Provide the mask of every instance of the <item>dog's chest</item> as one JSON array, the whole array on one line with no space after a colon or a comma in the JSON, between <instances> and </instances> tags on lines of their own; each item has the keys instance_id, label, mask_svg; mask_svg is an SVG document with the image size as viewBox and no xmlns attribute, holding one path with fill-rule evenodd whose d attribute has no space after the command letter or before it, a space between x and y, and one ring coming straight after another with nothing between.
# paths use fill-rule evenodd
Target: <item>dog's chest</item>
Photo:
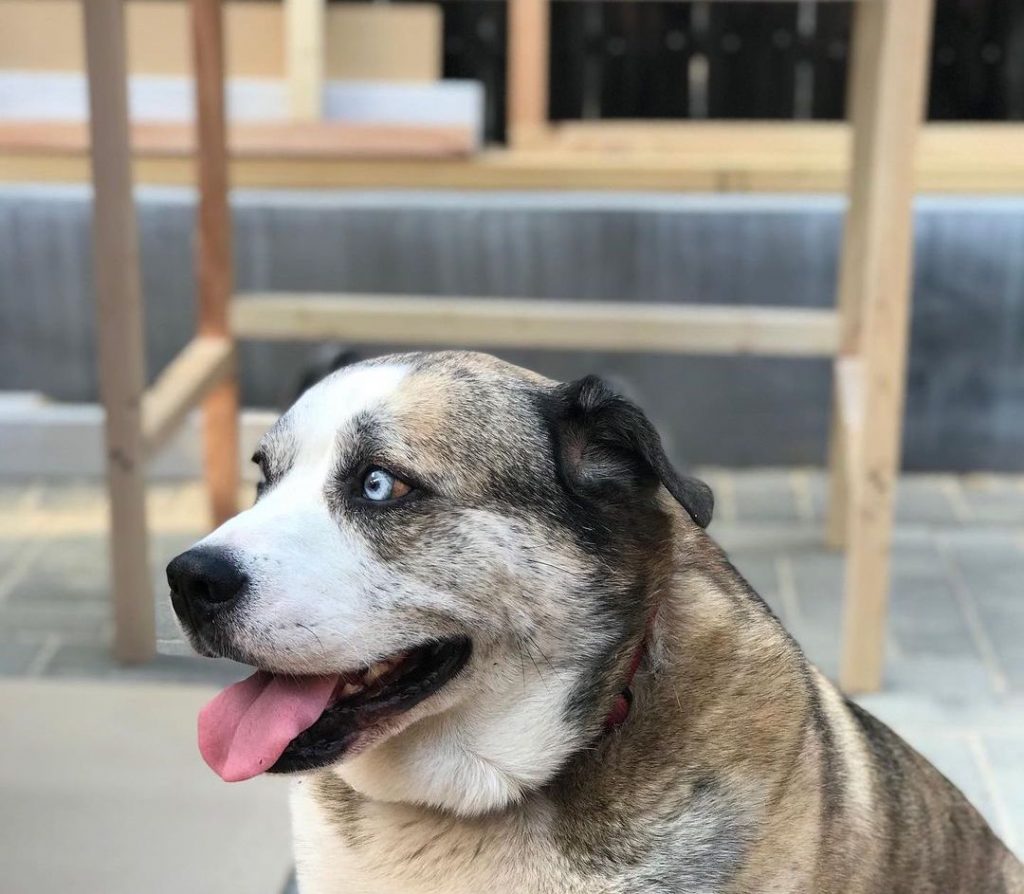
<instances>
[{"instance_id":1,"label":"dog's chest","mask_svg":"<svg viewBox=\"0 0 1024 894\"><path fill-rule=\"evenodd\" d=\"M574 892L588 890L583 881L574 875L541 835L528 834L504 820L457 821L407 806L378 804L363 809L355 821L346 806L326 805L300 783L292 787L292 815L294 846L301 894L459 894L479 894L490 891L512 894L537 894L541 892Z\"/></svg>"}]
</instances>

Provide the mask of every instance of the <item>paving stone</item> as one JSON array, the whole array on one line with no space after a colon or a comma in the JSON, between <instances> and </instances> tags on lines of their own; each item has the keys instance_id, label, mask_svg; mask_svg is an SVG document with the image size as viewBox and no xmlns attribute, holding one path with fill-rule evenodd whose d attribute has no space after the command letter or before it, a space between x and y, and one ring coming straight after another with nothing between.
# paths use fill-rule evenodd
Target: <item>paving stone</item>
<instances>
[{"instance_id":1,"label":"paving stone","mask_svg":"<svg viewBox=\"0 0 1024 894\"><path fill-rule=\"evenodd\" d=\"M224 894L279 894L292 864L287 806L287 782L267 777L233 787L221 782L203 763L195 744L195 714L213 690L191 686L9 680L0 681L0 858L4 894Z\"/></svg>"},{"instance_id":2,"label":"paving stone","mask_svg":"<svg viewBox=\"0 0 1024 894\"><path fill-rule=\"evenodd\" d=\"M918 654L911 657L890 654L885 673L884 685L888 688L913 692L937 701L944 702L951 706L969 705L978 701L994 702L997 696L989 673L979 657L958 655L938 655Z\"/></svg>"},{"instance_id":3,"label":"paving stone","mask_svg":"<svg viewBox=\"0 0 1024 894\"><path fill-rule=\"evenodd\" d=\"M8 676L25 674L31 667L34 660L45 644L41 641L35 641L11 639L0 639L0 675Z\"/></svg>"},{"instance_id":4,"label":"paving stone","mask_svg":"<svg viewBox=\"0 0 1024 894\"><path fill-rule=\"evenodd\" d=\"M816 628L836 629L841 621L844 566L844 560L841 554L822 551L818 552L808 551L797 552L788 555L801 616Z\"/></svg>"},{"instance_id":5,"label":"paving stone","mask_svg":"<svg viewBox=\"0 0 1024 894\"><path fill-rule=\"evenodd\" d=\"M808 492L812 519L820 524L824 521L827 516L828 509L829 479L824 470L806 471L804 481Z\"/></svg>"},{"instance_id":6,"label":"paving stone","mask_svg":"<svg viewBox=\"0 0 1024 894\"><path fill-rule=\"evenodd\" d=\"M889 629L901 652L911 656L918 655L978 657L978 653L960 607L954 597L948 580L933 566L932 573L902 573L898 567L894 569L890 601Z\"/></svg>"},{"instance_id":7,"label":"paving stone","mask_svg":"<svg viewBox=\"0 0 1024 894\"><path fill-rule=\"evenodd\" d=\"M944 577L946 573L946 563L934 537L926 535L921 537L900 536L893 539L891 554L891 567L894 578L921 576Z\"/></svg>"},{"instance_id":8,"label":"paving stone","mask_svg":"<svg viewBox=\"0 0 1024 894\"><path fill-rule=\"evenodd\" d=\"M994 734L983 736L983 744L994 779L997 795L1008 818L1009 829L1005 834L1004 840L1024 860L1024 734L1015 736Z\"/></svg>"},{"instance_id":9,"label":"paving stone","mask_svg":"<svg viewBox=\"0 0 1024 894\"><path fill-rule=\"evenodd\" d=\"M109 598L109 563L105 536L96 535L48 540L39 556L12 589L8 597L9 603L50 604L71 604L85 602L101 603Z\"/></svg>"},{"instance_id":10,"label":"paving stone","mask_svg":"<svg viewBox=\"0 0 1024 894\"><path fill-rule=\"evenodd\" d=\"M1018 476L973 476L969 475L964 477L960 483L960 492L969 512L970 519L977 522L983 522L1019 525L1024 524L1024 481Z\"/></svg>"},{"instance_id":11,"label":"paving stone","mask_svg":"<svg viewBox=\"0 0 1024 894\"><path fill-rule=\"evenodd\" d=\"M0 485L0 512L6 513L16 511L25 506L33 492L43 490L37 482L31 481L14 481L10 482L2 481Z\"/></svg>"},{"instance_id":12,"label":"paving stone","mask_svg":"<svg viewBox=\"0 0 1024 894\"><path fill-rule=\"evenodd\" d=\"M962 732L973 731L983 735L1012 735L1024 739L1024 696L1013 694L974 700L966 703L944 701L934 698L930 691L921 692L897 687L889 683L883 691L859 696L854 700L894 728L905 726L929 729L935 732Z\"/></svg>"},{"instance_id":13,"label":"paving stone","mask_svg":"<svg viewBox=\"0 0 1024 894\"><path fill-rule=\"evenodd\" d=\"M103 483L92 479L81 480L75 479L67 479L55 484L49 483L41 489L37 504L40 509L55 510L104 510L107 498L106 490Z\"/></svg>"},{"instance_id":14,"label":"paving stone","mask_svg":"<svg viewBox=\"0 0 1024 894\"><path fill-rule=\"evenodd\" d=\"M796 522L800 519L794 491L791 472L785 470L753 473L735 473L734 478L734 488L737 518L741 521L781 521Z\"/></svg>"},{"instance_id":15,"label":"paving stone","mask_svg":"<svg viewBox=\"0 0 1024 894\"><path fill-rule=\"evenodd\" d=\"M15 564L30 545L22 537L0 537L0 581L4 581L8 574L15 571ZM5 592L17 579L13 579L2 585ZM0 592L1 599L4 593Z\"/></svg>"},{"instance_id":16,"label":"paving stone","mask_svg":"<svg viewBox=\"0 0 1024 894\"><path fill-rule=\"evenodd\" d=\"M948 554L966 587L980 605L1005 604L1019 605L1024 594L1024 552L1019 545L1012 543L990 543L981 545L975 543L948 545Z\"/></svg>"},{"instance_id":17,"label":"paving stone","mask_svg":"<svg viewBox=\"0 0 1024 894\"><path fill-rule=\"evenodd\" d=\"M188 683L210 683L225 685L250 675L252 668L222 659L211 659L194 656L158 655L152 662L137 666L122 666L113 659L108 645L75 643L61 646L45 668L44 675L50 677L73 677L142 680Z\"/></svg>"},{"instance_id":18,"label":"paving stone","mask_svg":"<svg viewBox=\"0 0 1024 894\"><path fill-rule=\"evenodd\" d=\"M921 475L923 476L905 476L900 479L896 491L896 508L895 512L897 523L931 523L948 524L958 519L958 511L949 493L954 483L949 476Z\"/></svg>"},{"instance_id":19,"label":"paving stone","mask_svg":"<svg viewBox=\"0 0 1024 894\"><path fill-rule=\"evenodd\" d=\"M984 623L985 633L994 650L999 668L1005 676L1008 686L1016 692L1024 693L1024 613L1019 608L1011 612L1006 612L1004 621L1000 624L997 612L989 612Z\"/></svg>"},{"instance_id":20,"label":"paving stone","mask_svg":"<svg viewBox=\"0 0 1024 894\"><path fill-rule=\"evenodd\" d=\"M64 639L77 639L87 641L98 641L104 637L110 625L110 607L105 603L92 602L80 605L70 605L58 603L13 603L0 604L0 630L10 633L17 632L30 637L52 632Z\"/></svg>"},{"instance_id":21,"label":"paving stone","mask_svg":"<svg viewBox=\"0 0 1024 894\"><path fill-rule=\"evenodd\" d=\"M1024 583L1024 552L1017 543L1003 540L985 543L971 541L948 544L947 548L957 581L976 614L984 636L996 654L996 658L1011 687L1024 693Z\"/></svg>"}]
</instances>

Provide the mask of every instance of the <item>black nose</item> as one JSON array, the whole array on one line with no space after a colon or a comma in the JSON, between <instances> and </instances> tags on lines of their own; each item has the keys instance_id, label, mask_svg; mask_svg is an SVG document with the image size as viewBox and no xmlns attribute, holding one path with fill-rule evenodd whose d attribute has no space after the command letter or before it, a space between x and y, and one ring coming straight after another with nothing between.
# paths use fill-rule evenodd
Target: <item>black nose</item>
<instances>
[{"instance_id":1,"label":"black nose","mask_svg":"<svg viewBox=\"0 0 1024 894\"><path fill-rule=\"evenodd\" d=\"M199 546L193 548L176 557L168 564L166 572L176 610L179 602L186 603L182 607L191 613L197 610L205 614L226 607L239 597L248 583L248 578L230 554L220 549Z\"/></svg>"}]
</instances>

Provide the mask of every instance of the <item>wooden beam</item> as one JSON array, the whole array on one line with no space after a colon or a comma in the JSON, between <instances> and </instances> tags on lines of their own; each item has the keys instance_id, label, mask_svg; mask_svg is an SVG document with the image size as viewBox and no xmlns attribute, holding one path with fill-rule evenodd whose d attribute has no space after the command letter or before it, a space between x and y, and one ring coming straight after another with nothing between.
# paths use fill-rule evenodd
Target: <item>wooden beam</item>
<instances>
[{"instance_id":1,"label":"wooden beam","mask_svg":"<svg viewBox=\"0 0 1024 894\"><path fill-rule=\"evenodd\" d=\"M299 121L318 121L322 115L323 93L325 62L325 12L326 0L284 0L285 12L286 73L290 109L293 120Z\"/></svg>"},{"instance_id":2,"label":"wooden beam","mask_svg":"<svg viewBox=\"0 0 1024 894\"><path fill-rule=\"evenodd\" d=\"M390 80L437 81L442 75L442 11L438 3L340 3L329 3L324 20L324 64L327 78L358 80ZM82 0L0 0L0 70L82 72L84 68L81 34ZM130 74L192 76L187 3L176 0L151 0L126 4L128 63ZM281 3L224 0L226 56L230 76L281 79L285 74L285 16Z\"/></svg>"},{"instance_id":3,"label":"wooden beam","mask_svg":"<svg viewBox=\"0 0 1024 894\"><path fill-rule=\"evenodd\" d=\"M850 692L874 691L881 686L889 585L889 564L894 496L900 456L912 274L914 170L916 140L924 112L933 5L933 0L900 0L896 2L861 6L857 36L862 45L854 50L876 67L873 77L865 80L867 92L858 99L858 125L865 133L855 144L855 188L851 196L851 221L860 231L857 237L860 271L855 278L862 293L857 351L864 363L864 428L857 454L860 466L857 483L848 489L848 535L840 683Z\"/></svg>"},{"instance_id":4,"label":"wooden beam","mask_svg":"<svg viewBox=\"0 0 1024 894\"><path fill-rule=\"evenodd\" d=\"M232 329L237 337L272 340L320 340L427 345L458 345L706 354L747 354L809 357L834 355L837 343L837 321L832 310L700 305L685 305L539 300L499 298L446 298L356 294L352 295L267 293L237 296L232 306Z\"/></svg>"},{"instance_id":5,"label":"wooden beam","mask_svg":"<svg viewBox=\"0 0 1024 894\"><path fill-rule=\"evenodd\" d=\"M549 0L508 0L507 7L508 36L507 45L507 138L510 145L521 148L543 140L548 129L548 116L550 13Z\"/></svg>"},{"instance_id":6,"label":"wooden beam","mask_svg":"<svg viewBox=\"0 0 1024 894\"><path fill-rule=\"evenodd\" d=\"M488 190L538 189L559 191L604 190L755 192L846 192L851 141L849 127L841 123L682 123L678 151L487 150L460 157L410 153L403 157L334 152L329 129L294 142L278 136L270 125L264 133L232 130L231 174L234 185L256 188L412 188ZM916 163L919 191L936 193L999 194L1024 192L1024 125L1017 123L931 123L922 132ZM0 124L0 182L80 182L88 177L88 139L84 125L43 123ZM158 125L134 128L137 180L149 183L185 185L192 184L191 137L181 125L167 133Z\"/></svg>"},{"instance_id":7,"label":"wooden beam","mask_svg":"<svg viewBox=\"0 0 1024 894\"><path fill-rule=\"evenodd\" d=\"M222 14L220 0L192 0L193 43L195 62L197 156L199 195L197 244L198 300L198 335L229 340L228 309L233 288L232 223L228 199L228 171L226 141ZM238 386L235 378L229 375L208 391L203 403L205 475L214 525L219 524L236 513L239 484L238 442Z\"/></svg>"},{"instance_id":8,"label":"wooden beam","mask_svg":"<svg viewBox=\"0 0 1024 894\"><path fill-rule=\"evenodd\" d=\"M144 395L142 421L145 452L149 458L174 434L189 412L213 389L235 373L235 353L232 340L207 336L196 336L168 366Z\"/></svg>"},{"instance_id":9,"label":"wooden beam","mask_svg":"<svg viewBox=\"0 0 1024 894\"><path fill-rule=\"evenodd\" d=\"M126 664L150 660L155 652L155 608L149 572L141 404L144 387L144 343L138 239L133 197L128 122L124 12L122 0L91 0L83 6L89 86L94 204L93 229L97 310L97 330L100 396L105 409L105 434L110 515L110 541L115 657Z\"/></svg>"},{"instance_id":10,"label":"wooden beam","mask_svg":"<svg viewBox=\"0 0 1024 894\"><path fill-rule=\"evenodd\" d=\"M869 166L862 165L851 170L849 180L849 197L845 217L838 283L837 305L840 318L840 352L851 357L860 347L865 267L865 199L871 188ZM874 137L873 102L880 88L878 67L874 52L877 46L872 40L872 31L876 26L874 11L855 6L854 11L853 48L849 76L847 103L853 138L852 158L864 158ZM826 544L834 548L841 548L847 544L849 508L848 490L851 478L849 449L851 437L842 417L843 408L838 402L833 405L829 439L829 490L826 525Z\"/></svg>"},{"instance_id":11,"label":"wooden beam","mask_svg":"<svg viewBox=\"0 0 1024 894\"><path fill-rule=\"evenodd\" d=\"M264 123L234 123L227 130L227 141L231 154L237 157L410 158L454 157L467 155L477 148L476 133L469 127L445 126L426 126L324 122L311 123L268 122ZM18 152L50 151L72 153L88 150L87 125L71 122L23 122L15 124L0 124L0 148ZM133 150L138 154L190 158L196 150L196 128L187 123L135 123L131 129Z\"/></svg>"}]
</instances>

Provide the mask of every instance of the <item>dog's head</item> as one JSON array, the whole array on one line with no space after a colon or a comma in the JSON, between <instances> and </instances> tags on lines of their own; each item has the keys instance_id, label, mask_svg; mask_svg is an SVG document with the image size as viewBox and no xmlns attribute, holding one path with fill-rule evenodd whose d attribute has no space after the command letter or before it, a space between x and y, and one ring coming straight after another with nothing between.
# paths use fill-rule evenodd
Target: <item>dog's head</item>
<instances>
[{"instance_id":1,"label":"dog's head","mask_svg":"<svg viewBox=\"0 0 1024 894\"><path fill-rule=\"evenodd\" d=\"M257 502L168 565L174 607L196 650L253 664L260 672L215 699L200 718L200 744L209 763L227 779L332 766L351 785L371 798L419 802L469 813L497 808L551 779L568 757L600 734L669 563L673 526L708 524L712 502L708 487L671 469L654 429L640 410L591 377L564 386L482 354L453 353L393 356L344 368L308 390L264 437L254 458L263 473Z\"/></svg>"}]
</instances>

